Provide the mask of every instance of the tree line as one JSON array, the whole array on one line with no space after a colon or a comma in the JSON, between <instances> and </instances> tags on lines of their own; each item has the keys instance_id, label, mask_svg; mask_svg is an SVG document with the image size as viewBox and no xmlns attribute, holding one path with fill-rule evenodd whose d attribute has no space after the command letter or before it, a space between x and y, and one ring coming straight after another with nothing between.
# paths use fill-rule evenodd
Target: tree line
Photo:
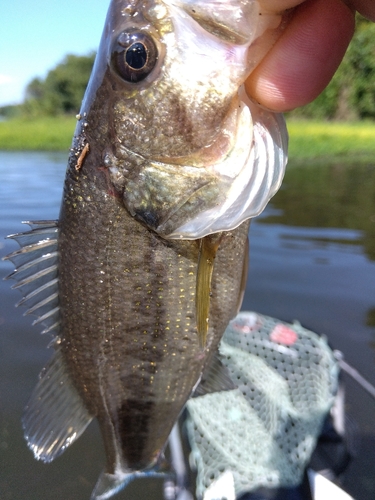
<instances>
[{"instance_id":1,"label":"tree line","mask_svg":"<svg viewBox=\"0 0 375 500\"><path fill-rule=\"evenodd\" d=\"M349 120L368 119L375 119L375 25L358 15L356 32L342 63L331 82L321 95L312 103L290 113L290 116L311 119ZM10 116L17 114L29 116L54 116L64 114L75 114L79 111L84 92L94 63L95 52L85 56L67 55L64 60L49 72L45 78L35 78L27 85L24 102L18 106L7 106L0 108L0 114Z\"/></svg>"},{"instance_id":2,"label":"tree line","mask_svg":"<svg viewBox=\"0 0 375 500\"><path fill-rule=\"evenodd\" d=\"M7 117L21 116L30 117L46 116L73 115L78 113L85 90L91 73L95 58L95 51L87 55L80 56L69 54L54 68L48 72L47 76L43 79L38 77L29 82L25 90L25 98L22 104L14 106L6 106L0 107L0 115Z\"/></svg>"},{"instance_id":3,"label":"tree line","mask_svg":"<svg viewBox=\"0 0 375 500\"><path fill-rule=\"evenodd\" d=\"M22 112L27 115L45 115L54 116L64 114L77 114L80 108L82 99L91 73L95 58L95 52L85 56L67 55L62 62L49 72L44 80L37 78L33 79L27 86L25 100L22 106Z\"/></svg>"}]
</instances>

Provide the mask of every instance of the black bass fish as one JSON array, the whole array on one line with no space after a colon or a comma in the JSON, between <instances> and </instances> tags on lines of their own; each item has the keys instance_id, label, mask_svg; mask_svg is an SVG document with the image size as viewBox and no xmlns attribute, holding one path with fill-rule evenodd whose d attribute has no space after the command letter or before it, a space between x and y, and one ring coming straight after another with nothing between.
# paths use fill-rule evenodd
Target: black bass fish
<instances>
[{"instance_id":1,"label":"black bass fish","mask_svg":"<svg viewBox=\"0 0 375 500\"><path fill-rule=\"evenodd\" d=\"M94 68L82 105L69 159L59 221L30 221L31 231L12 236L22 247L8 256L17 269L9 276L16 280L29 314L37 315L35 322L54 335L54 356L42 373L23 417L26 439L36 458L50 463L82 434L93 417L98 419L108 460L91 499L107 499L138 475L157 474L167 437L185 404L195 391L199 394L233 387L215 355L225 329L240 307L246 279L248 219L260 213L281 182L286 162L287 135L282 117L264 111L248 101L240 87L255 64L259 53L256 42L268 25L254 0L112 0Z\"/></svg>"}]
</instances>

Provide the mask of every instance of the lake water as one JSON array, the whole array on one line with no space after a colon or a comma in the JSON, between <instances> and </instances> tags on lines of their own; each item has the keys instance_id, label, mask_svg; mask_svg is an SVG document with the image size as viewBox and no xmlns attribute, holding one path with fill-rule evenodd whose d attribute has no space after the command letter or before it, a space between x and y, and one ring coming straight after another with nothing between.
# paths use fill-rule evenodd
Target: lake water
<instances>
[{"instance_id":1,"label":"lake water","mask_svg":"<svg viewBox=\"0 0 375 500\"><path fill-rule=\"evenodd\" d=\"M358 369L370 382L375 383L375 166L317 166L289 168L283 187L261 217L253 221L250 233L250 269L243 309L256 311L288 321L297 319L307 328L328 336L333 347L342 351L347 361ZM0 281L0 500L67 500L87 500L104 462L103 450L97 428L94 424L65 454L52 464L45 465L34 460L23 439L20 418L41 369L51 354L46 348L49 339L38 334L38 328L31 327L31 320L13 307L20 298L19 292L10 290L10 282ZM67 155L56 153L0 153L0 254L4 255L17 248L15 242L3 239L8 234L25 230L20 220L57 219ZM347 382L347 411L349 419L355 422L358 445L357 454L345 476L343 487L358 500L373 500L375 493L375 402L349 378ZM147 498L161 499L159 483L144 481L131 484L126 494L122 493L115 498L133 500ZM10 273L13 267L7 262L0 262L0 278Z\"/></svg>"}]
</instances>

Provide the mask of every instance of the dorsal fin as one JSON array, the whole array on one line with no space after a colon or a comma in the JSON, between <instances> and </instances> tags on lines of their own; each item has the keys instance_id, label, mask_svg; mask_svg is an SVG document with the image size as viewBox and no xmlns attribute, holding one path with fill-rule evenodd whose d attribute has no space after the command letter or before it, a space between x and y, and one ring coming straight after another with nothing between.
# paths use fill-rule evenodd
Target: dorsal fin
<instances>
[{"instance_id":1,"label":"dorsal fin","mask_svg":"<svg viewBox=\"0 0 375 500\"><path fill-rule=\"evenodd\" d=\"M6 256L3 260L10 260L16 268L6 279L12 279L16 281L12 288L19 289L24 297L16 306L25 306L29 309L24 314L30 314L38 317L33 324L41 323L44 327L43 334L59 328L58 281L58 226L57 221L29 221L24 223L31 225L31 230L11 235L7 237L16 240L21 248Z\"/></svg>"}]
</instances>

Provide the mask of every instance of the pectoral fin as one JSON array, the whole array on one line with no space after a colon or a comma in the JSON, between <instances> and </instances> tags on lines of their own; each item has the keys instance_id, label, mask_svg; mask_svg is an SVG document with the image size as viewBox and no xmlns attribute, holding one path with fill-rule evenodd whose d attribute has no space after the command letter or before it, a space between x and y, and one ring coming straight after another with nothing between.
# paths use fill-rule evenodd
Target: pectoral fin
<instances>
[{"instance_id":1,"label":"pectoral fin","mask_svg":"<svg viewBox=\"0 0 375 500\"><path fill-rule=\"evenodd\" d=\"M243 299L245 293L248 274L249 268L249 241L247 237L244 252L243 266L242 271L241 281L238 299L237 304L236 312L235 316L239 313L242 305Z\"/></svg>"},{"instance_id":2,"label":"pectoral fin","mask_svg":"<svg viewBox=\"0 0 375 500\"><path fill-rule=\"evenodd\" d=\"M202 349L206 346L207 336L209 324L209 313L211 293L211 284L214 265L214 260L222 238L221 234L217 235L210 235L205 237L200 240L200 248L198 262L196 286L196 317L199 340L199 344Z\"/></svg>"}]
</instances>

